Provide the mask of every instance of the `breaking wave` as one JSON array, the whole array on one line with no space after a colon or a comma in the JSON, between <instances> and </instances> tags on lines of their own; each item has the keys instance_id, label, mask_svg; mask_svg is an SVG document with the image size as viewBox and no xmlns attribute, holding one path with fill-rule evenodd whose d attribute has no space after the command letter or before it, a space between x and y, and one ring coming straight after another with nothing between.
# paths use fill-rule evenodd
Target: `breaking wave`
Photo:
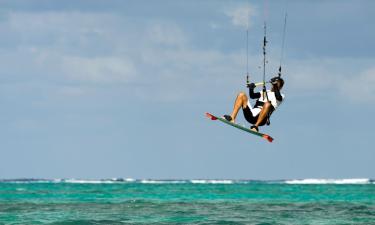
<instances>
[{"instance_id":1,"label":"breaking wave","mask_svg":"<svg viewBox=\"0 0 375 225\"><path fill-rule=\"evenodd\" d=\"M358 179L304 179L290 180L286 180L285 183L290 184L368 184L375 183L369 179L365 178L360 178Z\"/></svg>"},{"instance_id":2,"label":"breaking wave","mask_svg":"<svg viewBox=\"0 0 375 225\"><path fill-rule=\"evenodd\" d=\"M247 180L217 179L194 179L188 180L168 179L164 180L160 179L144 179L122 178L100 179L76 179L72 178L66 179L33 179L0 179L0 183L61 183L84 184L125 184L129 183L150 184L252 184L256 183L271 184L297 184L301 185L306 184L375 184L375 180L370 179L366 178L338 179L302 179L280 180Z\"/></svg>"},{"instance_id":3,"label":"breaking wave","mask_svg":"<svg viewBox=\"0 0 375 225\"><path fill-rule=\"evenodd\" d=\"M232 184L238 182L236 183L240 183L239 181L231 180L190 180L191 183L196 184Z\"/></svg>"}]
</instances>

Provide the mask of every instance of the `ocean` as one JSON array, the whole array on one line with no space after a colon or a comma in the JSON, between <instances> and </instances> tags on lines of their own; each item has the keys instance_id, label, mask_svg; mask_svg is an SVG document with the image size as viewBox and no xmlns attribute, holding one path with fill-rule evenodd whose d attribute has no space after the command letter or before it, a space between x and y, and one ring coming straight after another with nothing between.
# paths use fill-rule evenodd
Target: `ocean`
<instances>
[{"instance_id":1,"label":"ocean","mask_svg":"<svg viewBox=\"0 0 375 225\"><path fill-rule=\"evenodd\" d=\"M309 179L299 180L262 181L248 180L144 180L122 179L85 180L73 179L19 179L15 180L0 180L0 224L257 224L261 225L274 224L375 224L375 181L368 179L326 180Z\"/></svg>"}]
</instances>

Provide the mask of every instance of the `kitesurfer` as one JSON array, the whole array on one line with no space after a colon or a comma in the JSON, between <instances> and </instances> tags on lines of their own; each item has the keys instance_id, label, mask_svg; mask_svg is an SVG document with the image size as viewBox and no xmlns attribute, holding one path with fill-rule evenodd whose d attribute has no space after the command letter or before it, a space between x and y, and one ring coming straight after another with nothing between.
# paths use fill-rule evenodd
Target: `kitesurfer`
<instances>
[{"instance_id":1,"label":"kitesurfer","mask_svg":"<svg viewBox=\"0 0 375 225\"><path fill-rule=\"evenodd\" d=\"M249 89L249 95L251 99L257 99L254 106L252 107L249 100L247 96L244 92L240 92L237 96L231 115L224 115L224 118L229 121L234 123L237 115L240 108L242 108L244 116L247 121L252 124L251 130L258 132L259 128L257 127L267 124L269 125L269 119L271 115L275 110L283 101L285 95L280 92L284 84L284 81L281 77L277 76L269 80L272 86L271 90L269 90L258 92L253 92L256 86L253 82L247 85Z\"/></svg>"}]
</instances>

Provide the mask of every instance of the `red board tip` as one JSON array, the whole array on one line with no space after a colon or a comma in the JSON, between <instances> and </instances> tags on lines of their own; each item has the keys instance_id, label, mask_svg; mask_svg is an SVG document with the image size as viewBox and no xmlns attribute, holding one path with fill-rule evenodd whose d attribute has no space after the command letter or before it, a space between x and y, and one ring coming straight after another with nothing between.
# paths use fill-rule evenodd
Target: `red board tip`
<instances>
[{"instance_id":1,"label":"red board tip","mask_svg":"<svg viewBox=\"0 0 375 225\"><path fill-rule=\"evenodd\" d=\"M217 117L216 117L209 113L206 113L206 115L209 119L213 120L217 120Z\"/></svg>"},{"instance_id":2,"label":"red board tip","mask_svg":"<svg viewBox=\"0 0 375 225\"><path fill-rule=\"evenodd\" d=\"M274 141L273 140L273 138L268 135L263 135L262 137L266 140L270 142Z\"/></svg>"}]
</instances>

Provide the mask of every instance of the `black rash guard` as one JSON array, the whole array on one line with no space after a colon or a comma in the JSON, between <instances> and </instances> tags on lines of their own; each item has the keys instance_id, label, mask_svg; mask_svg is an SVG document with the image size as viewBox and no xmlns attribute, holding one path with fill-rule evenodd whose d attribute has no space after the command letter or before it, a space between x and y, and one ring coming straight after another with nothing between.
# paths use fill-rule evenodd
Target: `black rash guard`
<instances>
[{"instance_id":1,"label":"black rash guard","mask_svg":"<svg viewBox=\"0 0 375 225\"><path fill-rule=\"evenodd\" d=\"M254 88L249 88L249 95L251 99L259 99L261 96L260 92L258 92L254 93Z\"/></svg>"}]
</instances>

